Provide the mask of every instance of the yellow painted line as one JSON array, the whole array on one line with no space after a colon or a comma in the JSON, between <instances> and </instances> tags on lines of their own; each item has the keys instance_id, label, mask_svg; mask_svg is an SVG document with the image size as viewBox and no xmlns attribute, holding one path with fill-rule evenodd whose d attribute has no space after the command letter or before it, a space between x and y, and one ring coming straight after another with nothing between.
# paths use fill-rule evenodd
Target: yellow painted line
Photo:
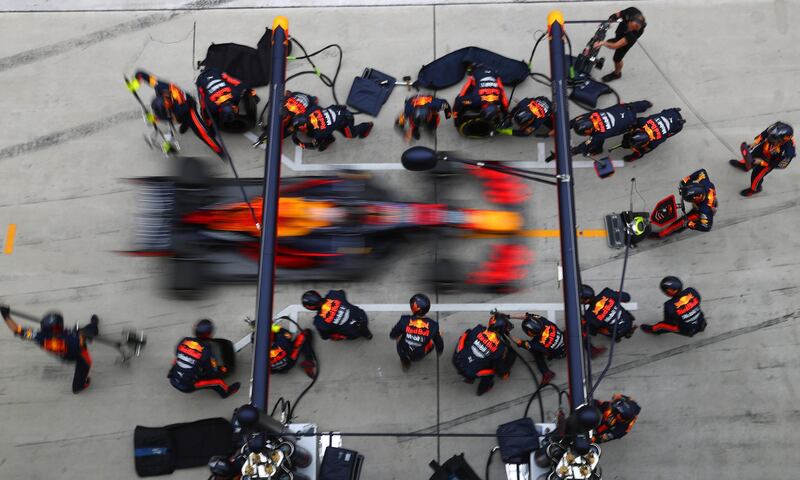
<instances>
[{"instance_id":1,"label":"yellow painted line","mask_svg":"<svg viewBox=\"0 0 800 480\"><path fill-rule=\"evenodd\" d=\"M469 235L470 238L489 238L512 237L552 238L556 237L560 237L560 231L551 229L533 229L531 230L524 230L519 232L506 235L488 234L479 234ZM602 238L606 238L607 235L607 231L603 229L591 229L587 230L577 230L577 237Z\"/></svg>"},{"instance_id":2,"label":"yellow painted line","mask_svg":"<svg viewBox=\"0 0 800 480\"><path fill-rule=\"evenodd\" d=\"M16 224L9 224L7 229L7 233L4 245L3 254L12 254L14 245L16 229Z\"/></svg>"}]
</instances>

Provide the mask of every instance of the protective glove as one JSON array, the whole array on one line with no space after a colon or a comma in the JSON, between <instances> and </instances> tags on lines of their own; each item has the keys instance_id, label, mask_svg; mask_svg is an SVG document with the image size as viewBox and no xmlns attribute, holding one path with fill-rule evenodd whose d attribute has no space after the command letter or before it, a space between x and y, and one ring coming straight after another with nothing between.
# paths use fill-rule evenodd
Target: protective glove
<instances>
[{"instance_id":1,"label":"protective glove","mask_svg":"<svg viewBox=\"0 0 800 480\"><path fill-rule=\"evenodd\" d=\"M608 22L612 22L610 23L616 22L619 18L616 12L608 17Z\"/></svg>"}]
</instances>

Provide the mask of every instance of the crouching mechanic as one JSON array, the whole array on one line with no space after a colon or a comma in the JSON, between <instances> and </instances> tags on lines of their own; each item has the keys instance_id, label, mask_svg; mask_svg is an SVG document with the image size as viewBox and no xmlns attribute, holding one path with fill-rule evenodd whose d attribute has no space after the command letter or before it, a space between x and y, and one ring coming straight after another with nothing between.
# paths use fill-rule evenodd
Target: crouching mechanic
<instances>
[{"instance_id":1,"label":"crouching mechanic","mask_svg":"<svg viewBox=\"0 0 800 480\"><path fill-rule=\"evenodd\" d=\"M287 329L277 323L273 323L271 330L270 353L270 370L274 373L288 373L296 363L301 353L304 357L301 366L307 375L311 378L315 378L316 374L316 365L312 346L313 332L309 329L305 329L294 335Z\"/></svg>"},{"instance_id":2,"label":"crouching mechanic","mask_svg":"<svg viewBox=\"0 0 800 480\"><path fill-rule=\"evenodd\" d=\"M581 115L571 120L570 124L576 134L591 137L582 143L572 148L572 154L595 155L602 153L605 140L609 138L623 134L627 131L636 126L637 119L636 115L643 112L652 107L652 103L645 100L628 103L621 103L608 108L595 110Z\"/></svg>"},{"instance_id":3,"label":"crouching mechanic","mask_svg":"<svg viewBox=\"0 0 800 480\"><path fill-rule=\"evenodd\" d=\"M216 138L214 129L208 127L197 110L197 104L194 98L174 84L158 80L155 76L143 71L136 71L135 79L129 87L134 90L139 89L139 82L145 83L154 88L156 95L151 103L152 113L159 119L169 121L175 120L180 125L179 132L184 134L190 127L197 137L221 158L225 159L223 150Z\"/></svg>"},{"instance_id":4,"label":"crouching mechanic","mask_svg":"<svg viewBox=\"0 0 800 480\"><path fill-rule=\"evenodd\" d=\"M199 75L196 82L200 103L201 113L207 125L212 128L215 124L223 131L235 133L241 133L252 129L256 122L256 113L258 98L255 91L239 80L215 68L206 68Z\"/></svg>"},{"instance_id":5,"label":"crouching mechanic","mask_svg":"<svg viewBox=\"0 0 800 480\"><path fill-rule=\"evenodd\" d=\"M553 111L552 102L547 97L541 96L539 97L522 99L510 112L511 117L516 127L512 129L512 135L519 137L526 137L535 133L539 128L543 126L547 128L548 133L541 136L554 136Z\"/></svg>"},{"instance_id":6,"label":"crouching mechanic","mask_svg":"<svg viewBox=\"0 0 800 480\"><path fill-rule=\"evenodd\" d=\"M796 154L792 127L784 122L776 122L756 137L752 145L742 144L741 148L743 155L750 157L751 163L744 158L737 160L730 160L731 165L744 171L752 170L750 187L740 192L742 196L749 197L761 191L764 177L775 168L782 169L787 167Z\"/></svg>"},{"instance_id":7,"label":"crouching mechanic","mask_svg":"<svg viewBox=\"0 0 800 480\"><path fill-rule=\"evenodd\" d=\"M308 290L302 296L301 303L307 309L316 312L313 322L322 339L329 340L351 340L364 337L370 340L373 336L368 327L368 318L364 310L348 302L344 290L330 290L324 298L316 291Z\"/></svg>"},{"instance_id":8,"label":"crouching mechanic","mask_svg":"<svg viewBox=\"0 0 800 480\"><path fill-rule=\"evenodd\" d=\"M660 286L662 292L670 298L664 305L664 321L651 325L645 324L641 326L643 331L654 334L670 333L671 332L690 337L704 330L706 326L706 321L700 306L701 296L696 290L690 287L684 289L680 279L673 276L668 276L661 279Z\"/></svg>"},{"instance_id":9,"label":"crouching mechanic","mask_svg":"<svg viewBox=\"0 0 800 480\"><path fill-rule=\"evenodd\" d=\"M594 400L594 406L600 410L602 417L600 425L596 428L592 441L595 443L602 443L621 438L625 436L633 427L642 408L631 397L621 394L615 394L610 402Z\"/></svg>"},{"instance_id":10,"label":"crouching mechanic","mask_svg":"<svg viewBox=\"0 0 800 480\"><path fill-rule=\"evenodd\" d=\"M396 340L397 352L404 370L408 369L412 362L421 360L435 348L438 356L442 354L444 346L437 322L425 316L430 309L431 304L430 300L426 295L419 293L411 297L409 302L412 315L403 315L391 331L389 335L391 339Z\"/></svg>"},{"instance_id":11,"label":"crouching mechanic","mask_svg":"<svg viewBox=\"0 0 800 480\"><path fill-rule=\"evenodd\" d=\"M469 76L466 83L462 88L454 102L453 117L458 129L466 119L465 115L470 113L479 115L484 121L495 127L499 126L508 113L509 102L501 78L491 69L478 66Z\"/></svg>"},{"instance_id":12,"label":"crouching mechanic","mask_svg":"<svg viewBox=\"0 0 800 480\"><path fill-rule=\"evenodd\" d=\"M207 319L202 319L194 326L194 337L185 337L177 344L174 363L167 375L171 385L181 392L190 393L200 389L212 389L224 399L237 392L241 386L239 382L228 385L222 378L228 373L227 367L223 364L222 359L217 358L213 350L211 341L214 330L214 323Z\"/></svg>"},{"instance_id":13,"label":"crouching mechanic","mask_svg":"<svg viewBox=\"0 0 800 480\"><path fill-rule=\"evenodd\" d=\"M451 107L446 100L437 98L431 95L425 95L419 94L406 99L404 105L404 111L397 118L395 124L401 131L405 130L404 136L407 141L413 138L419 141L421 127L426 127L430 133L435 131L440 122L439 111L443 111L446 119L450 119L452 114Z\"/></svg>"},{"instance_id":14,"label":"crouching mechanic","mask_svg":"<svg viewBox=\"0 0 800 480\"><path fill-rule=\"evenodd\" d=\"M476 395L482 395L493 388L495 374L507 380L516 357L515 352L506 346L503 337L513 328L508 315L497 312L493 312L487 328L480 324L473 328L464 332L459 339L452 360L455 367L466 383L474 383L475 379L480 379Z\"/></svg>"},{"instance_id":15,"label":"crouching mechanic","mask_svg":"<svg viewBox=\"0 0 800 480\"><path fill-rule=\"evenodd\" d=\"M336 140L333 134L336 130L348 139L357 138L365 138L370 134L374 122L365 122L355 125L354 116L345 106L333 105L325 108L317 106L312 107L304 114L296 116L290 125L292 138L294 143L304 149L308 148L323 151ZM310 137L310 141L304 141L299 138L299 131Z\"/></svg>"},{"instance_id":16,"label":"crouching mechanic","mask_svg":"<svg viewBox=\"0 0 800 480\"><path fill-rule=\"evenodd\" d=\"M292 126L295 118L306 113L311 108L318 105L318 98L314 96L301 92L294 92L287 90L284 95L281 108L281 118L283 129L283 138L290 136L293 132Z\"/></svg>"},{"instance_id":17,"label":"crouching mechanic","mask_svg":"<svg viewBox=\"0 0 800 480\"><path fill-rule=\"evenodd\" d=\"M622 337L631 338L637 327L633 325L636 318L620 304L631 300L630 294L626 292L618 292L606 287L597 296L591 287L587 285L581 285L581 303L587 306L584 317L589 335L601 334L610 338L613 332L614 325L617 323L615 341L620 342Z\"/></svg>"},{"instance_id":18,"label":"crouching mechanic","mask_svg":"<svg viewBox=\"0 0 800 480\"><path fill-rule=\"evenodd\" d=\"M679 191L683 200L692 204L693 206L689 213L674 221L659 232L652 232L652 236L662 238L681 231L687 228L705 233L712 229L714 216L717 208L717 199L715 185L711 182L705 169L700 169L682 179L679 185Z\"/></svg>"},{"instance_id":19,"label":"crouching mechanic","mask_svg":"<svg viewBox=\"0 0 800 480\"><path fill-rule=\"evenodd\" d=\"M0 305L0 313L9 329L17 336L24 340L34 342L44 350L51 353L68 362L75 362L75 367L72 386L74 395L89 387L90 383L89 373L92 365L92 360L87 347L87 342L93 337L99 334L98 326L99 322L97 315L92 315L89 325L81 329L65 330L62 314L55 312L48 313L41 319L39 332L29 328L24 328L12 319L10 309L7 305Z\"/></svg>"},{"instance_id":20,"label":"crouching mechanic","mask_svg":"<svg viewBox=\"0 0 800 480\"><path fill-rule=\"evenodd\" d=\"M685 121L680 113L680 108L663 109L660 113L643 118L637 119L636 127L624 135L622 141L622 148L631 149L632 153L624 156L624 160L629 161L633 161L640 158L645 154L653 150L663 143L669 138L675 135L681 131Z\"/></svg>"},{"instance_id":21,"label":"crouching mechanic","mask_svg":"<svg viewBox=\"0 0 800 480\"><path fill-rule=\"evenodd\" d=\"M564 335L557 325L546 318L536 314L526 313L521 327L530 340L513 339L517 345L531 352L542 376L540 385L548 384L556 377L555 373L549 369L546 359L558 359L566 357L566 348Z\"/></svg>"}]
</instances>

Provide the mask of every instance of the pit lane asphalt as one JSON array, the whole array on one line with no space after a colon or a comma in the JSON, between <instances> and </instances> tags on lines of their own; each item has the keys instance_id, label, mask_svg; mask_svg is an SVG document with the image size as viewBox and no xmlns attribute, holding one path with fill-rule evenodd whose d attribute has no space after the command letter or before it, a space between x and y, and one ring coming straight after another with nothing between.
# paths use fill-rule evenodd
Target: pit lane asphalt
<instances>
[{"instance_id":1,"label":"pit lane asphalt","mask_svg":"<svg viewBox=\"0 0 800 480\"><path fill-rule=\"evenodd\" d=\"M216 319L220 336L237 339L247 331L240 319L253 313L255 286L221 287L196 302L181 302L165 297L159 288L165 272L158 260L122 257L113 252L130 247L135 209L133 187L119 178L168 174L169 162L145 147L137 108L120 78L140 66L190 89L195 65L211 42L255 43L276 14L288 15L291 33L312 50L336 41L346 51L337 92L344 100L352 78L369 66L398 76L414 75L421 65L462 46L479 45L514 58L526 58L549 10L558 6L568 18L601 18L631 3L595 2L564 4L425 5L273 9L220 8L213 10L141 11L99 12L7 13L0 15L0 104L6 114L0 146L0 234L12 223L18 225L13 253L0 255L0 299L22 310L39 312L58 307L70 323L98 312L108 333L132 325L149 333L145 355L125 369L114 365L114 352L94 344L93 387L77 397L70 394L71 369L7 334L0 335L0 422L0 478L133 478L131 439L134 425L160 425L228 414L246 398L245 391L223 402L211 393L179 394L164 379L175 343L201 317ZM622 390L639 400L644 409L631 435L604 447L603 466L607 478L752 478L785 474L800 466L793 449L798 439L797 270L798 166L769 174L762 194L746 200L737 195L749 178L726 165L738 146L778 118L799 126L797 80L799 32L789 26L800 19L798 2L639 1L648 21L647 32L627 56L623 79L612 84L625 100L650 99L655 108L680 107L687 121L684 131L649 155L602 181L586 168L575 173L580 228L602 228L602 215L627 208L629 180L634 177L645 202L634 195L634 208L644 210L674 191L677 179L705 166L718 189L720 204L712 233L684 233L660 243L645 243L631 256L626 284L638 306L638 322L657 321L664 298L656 287L662 275L675 274L701 292L709 321L707 331L693 338L637 335L619 344L612 372L597 393L602 398ZM448 360L459 332L486 318L476 313L441 315L447 351L402 373L387 335L397 316L383 312L372 317L375 339L344 344L317 342L322 374L313 391L298 407L299 420L318 422L322 428L349 431L412 431L493 432L496 425L518 418L534 385L521 365L485 397L474 397L474 387L460 383ZM462 452L479 473L494 442L486 439L347 440L346 445L367 455L364 478L428 478L428 462ZM463 244L445 252L425 243L410 247L403 261L379 267L375 281L341 285L355 303L405 303L428 263L447 254L477 255L478 246ZM407 92L397 86L366 141L339 139L326 153L304 152L307 164L396 162L406 146L390 126ZM559 255L557 238L526 238L537 257L526 288L512 295L428 293L439 303L560 302L555 273ZM538 139L464 140L446 123L434 139L423 137L421 144L498 159L536 159ZM601 239L580 239L583 280L596 287L617 285L622 258ZM407 200L432 201L459 195L420 181L411 172L376 172L376 179ZM526 214L529 228L557 228L555 197L546 186L535 185ZM247 139L227 136L226 140L242 176L258 176L263 171L263 152L250 149ZM308 381L299 370L274 379L271 396L294 398ZM330 285L310 282L278 285L276 309L298 302L301 291ZM323 104L332 102L329 91L310 75L289 85L319 95ZM547 88L527 80L513 97L547 94ZM575 48L591 35L591 26L568 26ZM181 139L187 154L206 154L199 142L187 135ZM532 68L547 72L547 50L541 46ZM238 380L247 381L250 354L241 353ZM567 379L563 362L552 362L559 386ZM200 469L177 472L172 478L204 478ZM318 63L326 73L335 67L336 58L324 55ZM549 395L544 406L551 413L557 402ZM439 93L451 101L458 87ZM222 164L213 164L218 174L231 175ZM289 75L307 67L290 63ZM491 478L502 478L498 460Z\"/></svg>"}]
</instances>

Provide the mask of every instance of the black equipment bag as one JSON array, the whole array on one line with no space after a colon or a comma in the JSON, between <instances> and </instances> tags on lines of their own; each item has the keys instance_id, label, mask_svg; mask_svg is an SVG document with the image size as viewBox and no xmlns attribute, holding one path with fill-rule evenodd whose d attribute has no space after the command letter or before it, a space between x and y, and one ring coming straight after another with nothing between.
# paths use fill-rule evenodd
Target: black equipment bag
<instances>
[{"instance_id":1,"label":"black equipment bag","mask_svg":"<svg viewBox=\"0 0 800 480\"><path fill-rule=\"evenodd\" d=\"M359 480L364 457L355 451L334 447L326 447L319 473L319 480Z\"/></svg>"},{"instance_id":2,"label":"black equipment bag","mask_svg":"<svg viewBox=\"0 0 800 480\"><path fill-rule=\"evenodd\" d=\"M136 473L142 477L172 474L177 469L205 466L212 456L228 456L233 453L233 432L230 422L222 418L211 418L188 423L180 423L158 428L136 426L134 434L134 452Z\"/></svg>"},{"instance_id":3,"label":"black equipment bag","mask_svg":"<svg viewBox=\"0 0 800 480\"><path fill-rule=\"evenodd\" d=\"M430 467L436 472L428 480L482 480L464 458L464 453L453 456L440 466L435 460L430 462Z\"/></svg>"},{"instance_id":4,"label":"black equipment bag","mask_svg":"<svg viewBox=\"0 0 800 480\"><path fill-rule=\"evenodd\" d=\"M134 452L135 468L137 475L142 477L172 474L175 469L173 448L172 441L166 428L153 428L137 426L134 432Z\"/></svg>"},{"instance_id":5,"label":"black equipment bag","mask_svg":"<svg viewBox=\"0 0 800 480\"><path fill-rule=\"evenodd\" d=\"M216 68L240 80L253 88L269 85L271 74L270 62L271 56L271 29L267 28L265 32L259 41L256 48L234 43L213 44L208 47L206 58L198 63L198 67ZM291 54L291 41L287 50L287 54Z\"/></svg>"},{"instance_id":6,"label":"black equipment bag","mask_svg":"<svg viewBox=\"0 0 800 480\"><path fill-rule=\"evenodd\" d=\"M370 115L376 117L393 90L396 84L396 79L391 76L377 70L370 68L366 68L361 77L355 77L345 104L359 111Z\"/></svg>"},{"instance_id":7,"label":"black equipment bag","mask_svg":"<svg viewBox=\"0 0 800 480\"><path fill-rule=\"evenodd\" d=\"M506 463L515 464L525 464L529 463L530 454L539 447L539 435L535 428L533 420L529 418L522 418L511 422L500 425L497 429L498 443L502 460Z\"/></svg>"},{"instance_id":8,"label":"black equipment bag","mask_svg":"<svg viewBox=\"0 0 800 480\"><path fill-rule=\"evenodd\" d=\"M581 82L574 86L573 90L569 97L574 102L581 106L589 109L593 109L596 107L599 97L610 92L610 88L605 84L594 80L590 78L586 78Z\"/></svg>"},{"instance_id":9,"label":"black equipment bag","mask_svg":"<svg viewBox=\"0 0 800 480\"><path fill-rule=\"evenodd\" d=\"M459 83L465 75L468 67L472 65L480 65L494 71L502 81L505 86L514 86L525 80L530 73L527 63L509 58L478 47L465 47L437 59L421 68L414 86L418 88L442 89Z\"/></svg>"}]
</instances>

